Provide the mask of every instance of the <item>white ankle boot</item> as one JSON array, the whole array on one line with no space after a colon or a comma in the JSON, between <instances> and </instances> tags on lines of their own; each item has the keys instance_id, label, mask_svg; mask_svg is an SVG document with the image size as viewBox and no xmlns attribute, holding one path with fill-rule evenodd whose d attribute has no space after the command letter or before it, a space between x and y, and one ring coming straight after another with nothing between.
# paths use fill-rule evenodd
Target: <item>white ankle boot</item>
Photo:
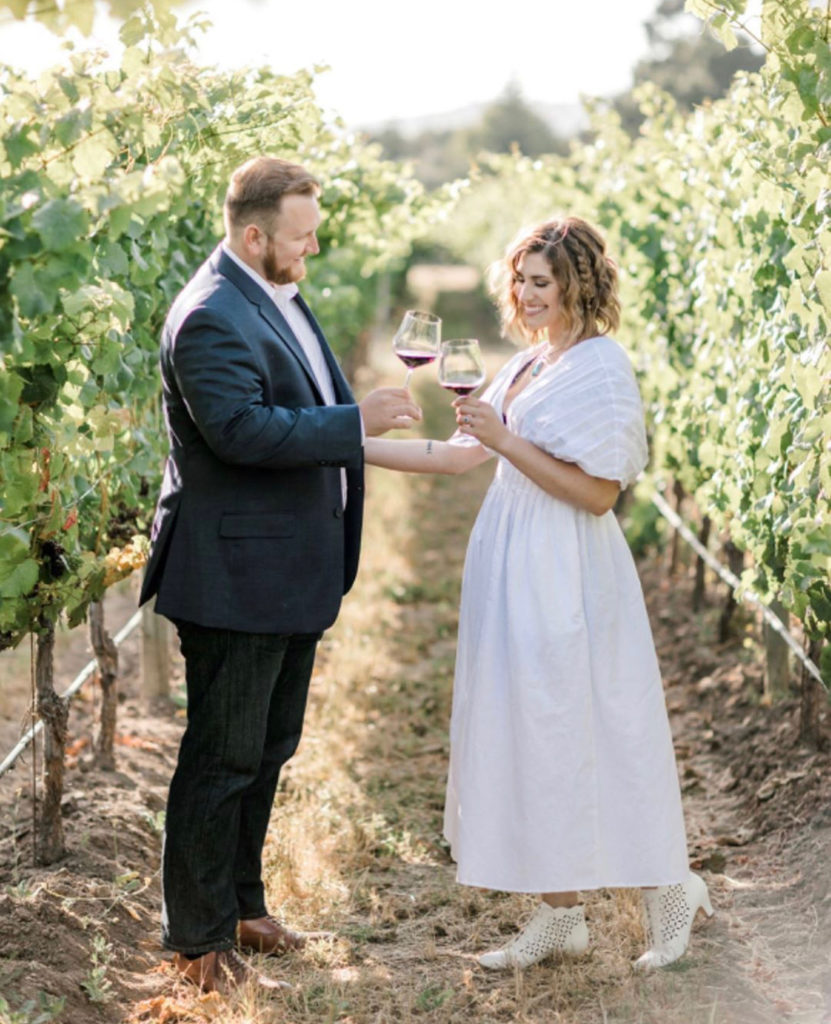
<instances>
[{"instance_id":1,"label":"white ankle boot","mask_svg":"<svg viewBox=\"0 0 831 1024\"><path fill-rule=\"evenodd\" d=\"M681 957L687 948L692 924L699 909L703 909L707 917L712 916L713 911L706 885L698 875L691 873L686 882L643 891L648 950L634 964L635 968L646 970L666 966Z\"/></svg>"},{"instance_id":2,"label":"white ankle boot","mask_svg":"<svg viewBox=\"0 0 831 1024\"><path fill-rule=\"evenodd\" d=\"M556 951L578 956L586 950L589 938L582 905L567 908L563 907L555 908L543 901L538 906L531 918L519 934L501 949L483 954L478 960L481 966L491 969L502 969L516 967L524 968L541 960Z\"/></svg>"}]
</instances>

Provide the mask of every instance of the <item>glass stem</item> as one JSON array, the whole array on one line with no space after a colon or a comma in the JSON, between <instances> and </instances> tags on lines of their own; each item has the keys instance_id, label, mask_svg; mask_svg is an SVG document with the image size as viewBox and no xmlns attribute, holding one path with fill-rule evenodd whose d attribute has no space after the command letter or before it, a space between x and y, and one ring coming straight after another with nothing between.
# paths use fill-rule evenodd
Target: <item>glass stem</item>
<instances>
[{"instance_id":1,"label":"glass stem","mask_svg":"<svg viewBox=\"0 0 831 1024\"><path fill-rule=\"evenodd\" d=\"M408 388L413 371L413 367L408 367L405 378L404 387Z\"/></svg>"}]
</instances>

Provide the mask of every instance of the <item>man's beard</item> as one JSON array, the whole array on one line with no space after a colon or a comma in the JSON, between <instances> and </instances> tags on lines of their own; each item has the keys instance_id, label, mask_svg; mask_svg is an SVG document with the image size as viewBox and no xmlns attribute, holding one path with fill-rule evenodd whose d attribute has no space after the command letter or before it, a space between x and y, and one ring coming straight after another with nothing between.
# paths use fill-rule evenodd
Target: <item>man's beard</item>
<instances>
[{"instance_id":1,"label":"man's beard","mask_svg":"<svg viewBox=\"0 0 831 1024\"><path fill-rule=\"evenodd\" d=\"M304 264L291 264L287 267L278 267L273 241L269 239L263 259L263 276L273 284L288 284L302 280L306 272ZM296 265L299 270L294 270Z\"/></svg>"}]
</instances>

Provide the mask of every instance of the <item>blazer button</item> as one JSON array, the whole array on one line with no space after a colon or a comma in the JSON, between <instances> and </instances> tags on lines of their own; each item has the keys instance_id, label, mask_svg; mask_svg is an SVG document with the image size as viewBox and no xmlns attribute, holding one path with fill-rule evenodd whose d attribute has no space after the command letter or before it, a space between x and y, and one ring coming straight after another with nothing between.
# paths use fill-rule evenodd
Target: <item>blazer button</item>
<instances>
[{"instance_id":1,"label":"blazer button","mask_svg":"<svg viewBox=\"0 0 831 1024\"><path fill-rule=\"evenodd\" d=\"M333 509L333 514L335 518L342 518L344 513L343 508L337 507Z\"/></svg>"}]
</instances>

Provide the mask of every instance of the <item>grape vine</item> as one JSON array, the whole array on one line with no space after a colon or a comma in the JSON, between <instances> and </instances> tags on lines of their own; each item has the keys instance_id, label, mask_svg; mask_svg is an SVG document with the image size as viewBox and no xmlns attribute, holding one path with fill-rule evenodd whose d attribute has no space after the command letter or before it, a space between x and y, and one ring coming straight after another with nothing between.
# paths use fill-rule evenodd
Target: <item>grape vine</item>
<instances>
[{"instance_id":1,"label":"grape vine","mask_svg":"<svg viewBox=\"0 0 831 1024\"><path fill-rule=\"evenodd\" d=\"M753 559L742 580L766 601L780 600L814 639L827 639L831 630L831 356L827 340L831 326L831 59L828 12L801 0L766 0L759 40L768 53L760 74L739 76L727 97L683 116L670 98L650 86L641 87L639 99L647 120L636 140L623 133L615 116L596 107L593 142L575 147L568 158L491 157L481 162L440 240L460 255L484 266L499 253L519 225L565 209L601 223L620 262L625 313L621 334L640 373L652 431L652 479L680 481L702 510ZM705 18L729 46L745 16L746 0L688 0L688 8ZM831 682L831 649L826 642L822 660L823 677Z\"/></svg>"},{"instance_id":2,"label":"grape vine","mask_svg":"<svg viewBox=\"0 0 831 1024\"><path fill-rule=\"evenodd\" d=\"M322 181L325 219L320 235L322 250L307 290L337 352L343 357L373 319L377 272L402 259L439 199L427 199L420 185L398 166L381 160L378 151L328 126L315 100L310 72L284 77L263 68L228 73L197 66L190 58L200 21L180 27L162 3L131 16L120 31L125 50L119 69L106 67L101 56L88 52L70 55L71 67L57 67L34 82L9 67L0 68L0 484L0 646L12 645L28 632L49 628L63 611L76 624L105 587L142 563L166 447L156 368L159 328L172 299L222 235L221 204L230 169L258 152L274 152L306 163Z\"/></svg>"}]
</instances>

